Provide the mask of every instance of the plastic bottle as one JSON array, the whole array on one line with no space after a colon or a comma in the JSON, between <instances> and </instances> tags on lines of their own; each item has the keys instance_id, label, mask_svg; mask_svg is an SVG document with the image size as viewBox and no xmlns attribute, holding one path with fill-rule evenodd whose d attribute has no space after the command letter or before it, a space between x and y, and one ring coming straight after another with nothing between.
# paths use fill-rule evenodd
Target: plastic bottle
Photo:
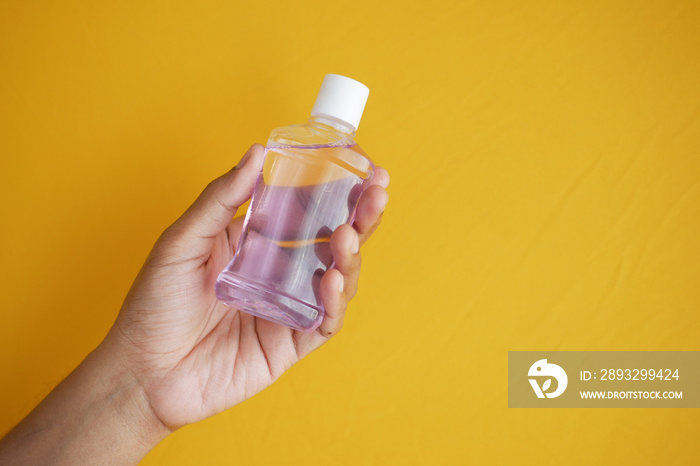
<instances>
[{"instance_id":1,"label":"plastic bottle","mask_svg":"<svg viewBox=\"0 0 700 466\"><path fill-rule=\"evenodd\" d=\"M263 167L257 181L234 258L217 278L216 294L219 299L240 310L296 329L311 332L319 326L325 314L319 287L322 276L332 264L329 239L333 231L343 223L352 223L358 199L374 174L374 164L353 140L369 93L368 88L359 82L339 75L329 74L324 79L308 123L278 128L272 131L266 147Z\"/></svg>"}]
</instances>

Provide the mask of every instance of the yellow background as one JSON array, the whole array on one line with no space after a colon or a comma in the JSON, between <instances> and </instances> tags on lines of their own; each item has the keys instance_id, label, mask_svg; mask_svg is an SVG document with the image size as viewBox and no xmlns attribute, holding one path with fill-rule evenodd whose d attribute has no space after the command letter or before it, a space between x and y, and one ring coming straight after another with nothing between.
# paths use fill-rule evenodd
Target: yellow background
<instances>
[{"instance_id":1,"label":"yellow background","mask_svg":"<svg viewBox=\"0 0 700 466\"><path fill-rule=\"evenodd\" d=\"M698 409L524 410L507 409L507 350L700 350L700 6L699 2L309 1L204 1L46 2L13 0L0 2L0 378L0 429L3 433L19 420L101 340L113 321L130 284L158 234L186 208L208 181L232 167L252 142L265 142L270 128L305 121L324 73L342 73L366 83L372 91L357 138L364 149L391 172L390 203L382 228L364 250L363 276L341 334L258 396L218 416L176 432L149 455L143 464L538 464L684 464L698 459Z\"/></svg>"}]
</instances>

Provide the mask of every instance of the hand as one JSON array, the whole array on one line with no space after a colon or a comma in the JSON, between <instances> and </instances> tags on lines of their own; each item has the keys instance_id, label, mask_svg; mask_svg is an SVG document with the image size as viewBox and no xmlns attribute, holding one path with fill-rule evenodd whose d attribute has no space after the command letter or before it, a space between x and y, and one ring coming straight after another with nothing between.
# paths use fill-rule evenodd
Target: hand
<instances>
[{"instance_id":1,"label":"hand","mask_svg":"<svg viewBox=\"0 0 700 466\"><path fill-rule=\"evenodd\" d=\"M388 172L378 167L372 182L359 200L354 226L342 225L331 236L331 249L337 268L326 271L321 283L321 295L326 314L321 326L313 333L299 332L236 310L217 300L214 291L216 277L230 260L241 233L242 219L231 221L238 208L250 198L263 158L263 146L253 145L236 168L210 183L190 208L159 238L129 292L116 322L105 341L119 348L130 371L143 390L155 415L170 431L216 414L252 396L268 386L295 363L323 344L342 328L347 302L356 294L361 262L359 248L378 227L388 196L385 190L389 183Z\"/></svg>"},{"instance_id":2,"label":"hand","mask_svg":"<svg viewBox=\"0 0 700 466\"><path fill-rule=\"evenodd\" d=\"M359 199L354 225L342 225L333 234L329 245L337 267L327 271L321 282L321 296L326 312L323 322L314 333L302 333L246 314L225 305L215 298L214 287L218 274L232 258L232 251L241 233L242 220L231 221L238 207L249 198L262 163L263 146L254 145L235 168L211 183L194 203L157 241L127 296L116 322L102 343L25 418L0 441L0 464L136 464L161 440L178 427L203 419L230 407L265 388L296 362L324 343L342 327L347 301L355 295L360 267L359 247L376 229L387 201L388 173L378 167L372 182Z\"/></svg>"}]
</instances>

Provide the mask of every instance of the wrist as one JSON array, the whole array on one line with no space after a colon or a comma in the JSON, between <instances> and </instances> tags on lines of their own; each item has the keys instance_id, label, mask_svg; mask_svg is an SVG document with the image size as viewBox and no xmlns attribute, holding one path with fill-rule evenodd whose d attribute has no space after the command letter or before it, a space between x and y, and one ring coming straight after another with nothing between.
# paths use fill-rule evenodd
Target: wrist
<instances>
[{"instance_id":1,"label":"wrist","mask_svg":"<svg viewBox=\"0 0 700 466\"><path fill-rule=\"evenodd\" d=\"M136 375L134 364L130 359L130 353L123 341L110 331L107 336L83 363L97 373L102 385L101 390L109 406L114 412L115 420L123 426L124 431L132 436L140 445L146 453L172 432L159 418L151 405L145 389Z\"/></svg>"},{"instance_id":2,"label":"wrist","mask_svg":"<svg viewBox=\"0 0 700 466\"><path fill-rule=\"evenodd\" d=\"M170 433L154 413L145 392L128 366L128 358L116 339L109 336L20 423L0 443L0 464L43 464L49 461L55 464L136 464L158 443Z\"/></svg>"}]
</instances>

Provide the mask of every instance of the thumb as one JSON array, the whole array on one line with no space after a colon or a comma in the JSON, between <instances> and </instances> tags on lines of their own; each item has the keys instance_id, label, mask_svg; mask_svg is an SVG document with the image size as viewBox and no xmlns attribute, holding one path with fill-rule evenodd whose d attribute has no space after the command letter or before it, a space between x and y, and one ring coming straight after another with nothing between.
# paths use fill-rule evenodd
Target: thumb
<instances>
[{"instance_id":1,"label":"thumb","mask_svg":"<svg viewBox=\"0 0 700 466\"><path fill-rule=\"evenodd\" d=\"M250 198L262 164L264 148L261 144L254 144L246 153L235 167L227 173L212 181L188 209L170 228L179 238L187 238L188 243L186 247L192 257L208 254L211 249L214 240L227 226L234 216L238 208Z\"/></svg>"}]
</instances>

